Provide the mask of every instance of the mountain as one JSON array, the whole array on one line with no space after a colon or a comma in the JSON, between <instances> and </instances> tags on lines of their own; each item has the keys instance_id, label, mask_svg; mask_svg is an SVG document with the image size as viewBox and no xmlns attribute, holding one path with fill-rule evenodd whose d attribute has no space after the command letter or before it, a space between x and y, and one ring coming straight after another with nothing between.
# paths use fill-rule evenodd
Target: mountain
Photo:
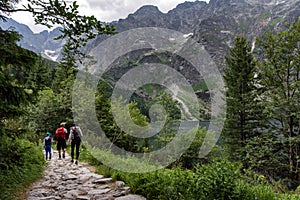
<instances>
[{"instance_id":1,"label":"mountain","mask_svg":"<svg viewBox=\"0 0 300 200\"><path fill-rule=\"evenodd\" d=\"M187 2L180 4L174 9L165 14L159 11L158 7L152 6L143 6L134 13L125 18L113 23L119 33L120 32L134 28L149 27L157 27L166 28L178 31L190 36L199 43L203 45L214 61L221 72L225 62L224 56L227 55L236 35L243 35L251 42L254 50L256 38L261 36L267 31L273 30L275 31L283 29L288 24L299 18L300 14L300 0L267 0L263 1L253 0L210 0L209 4L201 1ZM127 59L120 59L114 62L111 68L104 74L110 85L114 88L116 82L125 74L135 67L147 63L158 63L167 64L171 61L175 69L183 75L193 87L197 96L203 101L203 104L210 103L212 95L208 90L202 76L196 72L193 66L183 59L169 54L157 55L155 51L142 50L139 52L131 52L123 56ZM159 94L159 88L139 88L135 92L137 102L156 98ZM100 36L89 45L91 49L99 44L108 37ZM173 96L183 107L189 107L188 103L184 104L180 95ZM175 78L171 75L164 75L165 80ZM183 117L191 119L187 111ZM177 94L184 94L184 91L176 91ZM126 85L122 89L126 91Z\"/></svg>"},{"instance_id":2,"label":"mountain","mask_svg":"<svg viewBox=\"0 0 300 200\"><path fill-rule=\"evenodd\" d=\"M172 29L183 33L192 35L193 39L204 45L206 49L214 60L217 65L221 68L224 64L224 56L229 52L229 48L233 45L234 37L238 34L242 34L255 45L255 38L260 36L265 32L269 30L280 30L288 24L296 20L300 15L300 0L236 0L210 0L209 4L203 1L187 2L180 4L175 8L167 13L162 13L156 6L144 6L138 9L135 13L131 14L125 19L121 19L112 23L116 28L118 32L129 30L134 28L149 27L158 27ZM90 46L90 48L94 47L108 37L106 36L99 36Z\"/></svg>"},{"instance_id":3,"label":"mountain","mask_svg":"<svg viewBox=\"0 0 300 200\"><path fill-rule=\"evenodd\" d=\"M60 34L60 28L56 28L49 32L45 30L39 33L35 33L26 25L19 23L14 20L10 18L8 18L6 22L0 21L0 26L3 30L7 30L9 29L14 30L18 32L22 35L22 39L21 40L18 44L22 47L26 49L28 49L34 52L52 60L56 60L59 56L63 42L60 40L54 40L54 38L58 37Z\"/></svg>"},{"instance_id":4,"label":"mountain","mask_svg":"<svg viewBox=\"0 0 300 200\"><path fill-rule=\"evenodd\" d=\"M186 34L193 33L193 38L204 45L215 61L220 67L225 62L223 58L232 44L235 34L244 34L250 41L254 41L255 37L260 36L264 31L272 29L277 30L284 26L285 21L289 23L297 19L300 15L300 0L210 0L209 4L203 1L187 2L182 3L172 10L167 13L163 13L155 6L150 5L139 8L136 12L129 14L127 18L110 23L116 27L118 32L141 27L161 27L179 31ZM23 37L19 44L23 47L54 59L58 59L58 54L64 41L52 40L60 34L59 27L51 31L43 31L39 33L33 33L28 26L19 23L9 18L6 22L0 21L0 27L5 30L11 27L15 27L15 30L21 33ZM89 45L89 49L98 44L109 36L100 36Z\"/></svg>"}]
</instances>

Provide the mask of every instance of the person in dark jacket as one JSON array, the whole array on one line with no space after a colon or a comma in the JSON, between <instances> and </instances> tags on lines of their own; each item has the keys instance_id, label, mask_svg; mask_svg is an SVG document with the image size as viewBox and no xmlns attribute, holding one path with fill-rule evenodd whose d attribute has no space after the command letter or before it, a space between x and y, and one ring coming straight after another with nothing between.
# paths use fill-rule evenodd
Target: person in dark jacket
<instances>
[{"instance_id":1,"label":"person in dark jacket","mask_svg":"<svg viewBox=\"0 0 300 200\"><path fill-rule=\"evenodd\" d=\"M48 154L49 156L49 160L51 160L52 152L51 153L52 149L52 143L53 141L51 137L50 138L50 133L48 132L47 131L46 136L43 140L43 144L45 149L45 157L47 161L48 159Z\"/></svg>"},{"instance_id":2,"label":"person in dark jacket","mask_svg":"<svg viewBox=\"0 0 300 200\"><path fill-rule=\"evenodd\" d=\"M68 141L71 143L71 161L73 164L74 160L74 150L76 147L76 155L75 164L78 164L78 160L80 152L80 146L82 139L83 135L81 130L79 126L77 126L74 122L70 128L70 132Z\"/></svg>"}]
</instances>

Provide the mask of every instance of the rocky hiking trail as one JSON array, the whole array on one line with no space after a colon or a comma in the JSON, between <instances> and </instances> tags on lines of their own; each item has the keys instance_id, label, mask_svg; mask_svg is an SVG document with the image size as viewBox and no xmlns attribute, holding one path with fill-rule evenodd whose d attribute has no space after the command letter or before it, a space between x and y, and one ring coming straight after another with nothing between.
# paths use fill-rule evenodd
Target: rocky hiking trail
<instances>
[{"instance_id":1,"label":"rocky hiking trail","mask_svg":"<svg viewBox=\"0 0 300 200\"><path fill-rule=\"evenodd\" d=\"M42 178L34 183L30 188L27 194L27 200L98 200L146 200L144 197L137 195L130 194L130 188L125 186L125 183L121 181L115 181L111 178L105 178L101 175L95 173L91 170L91 166L85 163L78 163L78 165L71 163L71 157L66 153L66 159L58 160L58 153L54 149L52 158L47 164Z\"/></svg>"}]
</instances>

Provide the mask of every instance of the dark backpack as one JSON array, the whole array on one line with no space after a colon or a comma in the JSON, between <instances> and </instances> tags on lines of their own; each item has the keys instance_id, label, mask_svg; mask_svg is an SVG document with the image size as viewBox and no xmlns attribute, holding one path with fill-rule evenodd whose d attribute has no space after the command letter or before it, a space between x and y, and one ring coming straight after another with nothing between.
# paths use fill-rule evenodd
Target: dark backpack
<instances>
[{"instance_id":1,"label":"dark backpack","mask_svg":"<svg viewBox=\"0 0 300 200\"><path fill-rule=\"evenodd\" d=\"M81 140L80 137L79 130L76 128L75 127L72 131L73 135L73 140L76 141L80 141Z\"/></svg>"}]
</instances>

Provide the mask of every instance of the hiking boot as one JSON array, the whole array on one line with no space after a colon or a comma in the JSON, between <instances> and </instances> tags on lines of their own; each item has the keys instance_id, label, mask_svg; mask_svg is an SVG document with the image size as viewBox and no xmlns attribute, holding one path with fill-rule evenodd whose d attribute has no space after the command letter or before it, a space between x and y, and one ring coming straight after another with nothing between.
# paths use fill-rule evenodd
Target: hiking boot
<instances>
[{"instance_id":1,"label":"hiking boot","mask_svg":"<svg viewBox=\"0 0 300 200\"><path fill-rule=\"evenodd\" d=\"M65 158L65 152L63 152L63 158Z\"/></svg>"},{"instance_id":2,"label":"hiking boot","mask_svg":"<svg viewBox=\"0 0 300 200\"><path fill-rule=\"evenodd\" d=\"M78 161L76 159L75 164L78 165Z\"/></svg>"},{"instance_id":3,"label":"hiking boot","mask_svg":"<svg viewBox=\"0 0 300 200\"><path fill-rule=\"evenodd\" d=\"M72 158L71 163L74 163L74 160Z\"/></svg>"}]
</instances>

